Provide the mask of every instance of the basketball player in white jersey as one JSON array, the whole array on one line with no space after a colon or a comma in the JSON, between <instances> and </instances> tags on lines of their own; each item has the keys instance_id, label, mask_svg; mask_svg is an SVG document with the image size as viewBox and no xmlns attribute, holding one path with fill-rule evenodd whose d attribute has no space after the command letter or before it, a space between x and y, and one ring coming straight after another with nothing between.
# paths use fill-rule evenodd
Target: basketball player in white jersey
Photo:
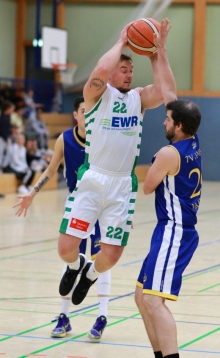
<instances>
[{"instance_id":1,"label":"basketball player in white jersey","mask_svg":"<svg viewBox=\"0 0 220 358\"><path fill-rule=\"evenodd\" d=\"M99 275L114 266L119 259L128 241L135 207L135 203L138 184L134 171L139 156L144 110L157 107L163 103L161 86L169 86L173 81L173 76L166 55L159 64L157 53L150 58L154 77L154 83L143 88L130 89L133 76L133 65L130 57L121 53L127 45L127 25L122 31L116 44L106 53L100 59L91 74L83 90L86 107L86 150L85 162L78 171L78 180L75 189L71 195L60 226L59 249L59 255L69 266L61 281L59 289L61 295L65 295L70 292L80 271L81 276L72 293L72 302L77 305L83 301L90 287L97 279ZM101 249L98 253L94 262L89 261L83 256L79 254L79 244L90 235L97 219L99 219L101 234ZM169 22L167 18L161 22L161 32L169 31ZM162 82L159 74L159 67L164 74Z\"/></svg>"}]
</instances>

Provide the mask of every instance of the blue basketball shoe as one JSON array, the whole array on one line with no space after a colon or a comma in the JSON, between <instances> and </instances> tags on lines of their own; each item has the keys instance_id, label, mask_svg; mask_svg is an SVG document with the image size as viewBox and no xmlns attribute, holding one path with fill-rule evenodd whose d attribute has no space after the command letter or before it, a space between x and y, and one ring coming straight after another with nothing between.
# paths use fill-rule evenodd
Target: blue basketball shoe
<instances>
[{"instance_id":1,"label":"blue basketball shoe","mask_svg":"<svg viewBox=\"0 0 220 358\"><path fill-rule=\"evenodd\" d=\"M65 314L61 313L56 319L51 322L55 322L58 321L57 325L56 326L51 332L51 337L56 338L62 338L66 337L67 332L71 331L72 329L71 324L70 326L70 321L69 319Z\"/></svg>"},{"instance_id":2,"label":"blue basketball shoe","mask_svg":"<svg viewBox=\"0 0 220 358\"><path fill-rule=\"evenodd\" d=\"M105 316L101 316L99 317L98 317L95 323L92 328L88 333L88 337L94 342L98 342L100 341L104 330L107 324L107 320Z\"/></svg>"}]
</instances>

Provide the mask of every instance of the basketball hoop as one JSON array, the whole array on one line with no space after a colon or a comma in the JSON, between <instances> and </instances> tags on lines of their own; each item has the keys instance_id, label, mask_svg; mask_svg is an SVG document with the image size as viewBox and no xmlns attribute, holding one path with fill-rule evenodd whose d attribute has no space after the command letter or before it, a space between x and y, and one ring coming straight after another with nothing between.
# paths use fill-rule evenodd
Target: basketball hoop
<instances>
[{"instance_id":1,"label":"basketball hoop","mask_svg":"<svg viewBox=\"0 0 220 358\"><path fill-rule=\"evenodd\" d=\"M74 63L67 63L65 64L53 64L52 66L54 71L59 72L59 82L61 82L63 86L67 87L73 85L74 81L73 80L74 77L78 66Z\"/></svg>"}]
</instances>

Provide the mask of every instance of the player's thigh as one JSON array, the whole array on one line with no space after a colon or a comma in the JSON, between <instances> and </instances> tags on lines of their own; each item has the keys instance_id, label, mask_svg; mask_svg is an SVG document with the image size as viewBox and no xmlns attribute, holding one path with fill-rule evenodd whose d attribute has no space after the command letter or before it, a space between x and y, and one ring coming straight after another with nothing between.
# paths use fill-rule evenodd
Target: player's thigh
<instances>
[{"instance_id":1,"label":"player's thigh","mask_svg":"<svg viewBox=\"0 0 220 358\"><path fill-rule=\"evenodd\" d=\"M133 177L127 177L119 178L114 179L114 187L112 184L112 190L107 199L105 207L103 209L99 218L99 222L101 231L101 241L104 243L120 246L126 246L127 244L131 228L133 217L135 210L135 204L137 192L133 185Z\"/></svg>"}]
</instances>

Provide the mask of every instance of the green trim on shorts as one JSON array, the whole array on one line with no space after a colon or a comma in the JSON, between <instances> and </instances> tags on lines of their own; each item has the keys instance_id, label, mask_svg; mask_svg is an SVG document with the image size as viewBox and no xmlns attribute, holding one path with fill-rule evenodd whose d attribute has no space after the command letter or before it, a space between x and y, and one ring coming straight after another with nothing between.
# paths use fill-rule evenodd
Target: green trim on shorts
<instances>
[{"instance_id":1,"label":"green trim on shorts","mask_svg":"<svg viewBox=\"0 0 220 358\"><path fill-rule=\"evenodd\" d=\"M131 233L127 232L124 232L124 234L121 242L121 246L126 246L128 241L129 235Z\"/></svg>"},{"instance_id":2,"label":"green trim on shorts","mask_svg":"<svg viewBox=\"0 0 220 358\"><path fill-rule=\"evenodd\" d=\"M66 233L67 228L68 226L69 220L65 218L63 218L60 226L60 230L58 230L62 233Z\"/></svg>"},{"instance_id":3,"label":"green trim on shorts","mask_svg":"<svg viewBox=\"0 0 220 358\"><path fill-rule=\"evenodd\" d=\"M134 214L134 210L130 210L129 209L128 214Z\"/></svg>"},{"instance_id":4,"label":"green trim on shorts","mask_svg":"<svg viewBox=\"0 0 220 358\"><path fill-rule=\"evenodd\" d=\"M129 203L135 203L136 199L130 199Z\"/></svg>"},{"instance_id":5,"label":"green trim on shorts","mask_svg":"<svg viewBox=\"0 0 220 358\"><path fill-rule=\"evenodd\" d=\"M71 208L65 207L65 212L71 212Z\"/></svg>"},{"instance_id":6,"label":"green trim on shorts","mask_svg":"<svg viewBox=\"0 0 220 358\"><path fill-rule=\"evenodd\" d=\"M131 225L132 223L132 221L128 221L127 220L126 225Z\"/></svg>"},{"instance_id":7,"label":"green trim on shorts","mask_svg":"<svg viewBox=\"0 0 220 358\"><path fill-rule=\"evenodd\" d=\"M74 197L70 196L68 199L68 201L74 201L76 199Z\"/></svg>"}]
</instances>

